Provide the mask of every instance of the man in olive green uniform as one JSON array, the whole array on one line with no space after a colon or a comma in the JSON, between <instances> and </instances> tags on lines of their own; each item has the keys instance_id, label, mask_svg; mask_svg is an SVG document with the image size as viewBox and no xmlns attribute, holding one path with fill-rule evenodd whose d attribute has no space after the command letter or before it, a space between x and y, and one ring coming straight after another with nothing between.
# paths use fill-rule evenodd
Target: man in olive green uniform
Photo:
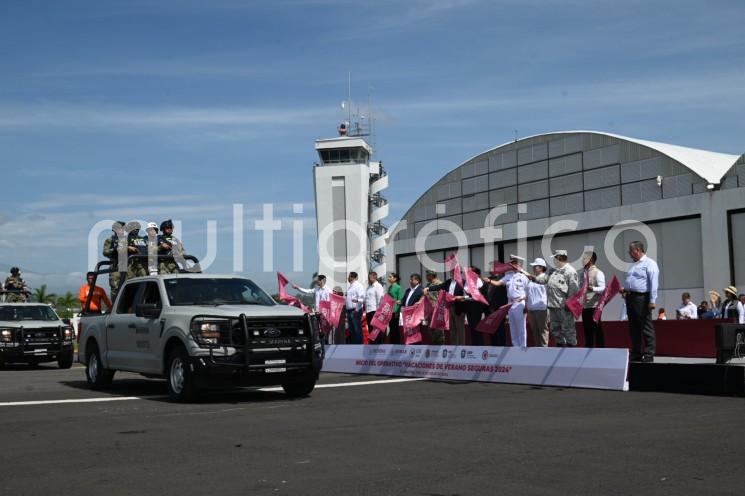
<instances>
[{"instance_id":1,"label":"man in olive green uniform","mask_svg":"<svg viewBox=\"0 0 745 496\"><path fill-rule=\"evenodd\" d=\"M23 280L21 276L20 269L17 267L12 267L10 271L11 275L6 278L4 285L5 290L11 292L6 295L6 301L14 303L24 302L28 299L29 292L28 288Z\"/></svg>"},{"instance_id":2,"label":"man in olive green uniform","mask_svg":"<svg viewBox=\"0 0 745 496\"><path fill-rule=\"evenodd\" d=\"M159 255L163 256L172 257L176 259L182 259L185 254L185 250L182 242L173 235L174 226L172 220L168 219L161 223L160 228L161 234L158 241L159 251ZM159 273L164 274L170 274L180 272L178 265L174 259L168 259L161 261L159 267Z\"/></svg>"},{"instance_id":3,"label":"man in olive green uniform","mask_svg":"<svg viewBox=\"0 0 745 496\"><path fill-rule=\"evenodd\" d=\"M439 292L430 288L441 285L442 281L437 277L437 273L431 269L426 271L427 288L430 290L425 297L429 298L433 308L435 308L437 304L438 294ZM445 344L444 337L444 331L439 329L434 329L429 327L431 334L432 344L437 345L441 345ZM426 316L428 320L432 316Z\"/></svg>"},{"instance_id":4,"label":"man in olive green uniform","mask_svg":"<svg viewBox=\"0 0 745 496\"><path fill-rule=\"evenodd\" d=\"M129 258L127 266L127 278L130 279L136 277L148 276L148 272L146 267L147 261L143 256L147 256L147 239L139 235L141 225L136 221L131 221L125 228L128 233L127 240L127 250ZM139 258L131 258L133 255L139 255Z\"/></svg>"},{"instance_id":5,"label":"man in olive green uniform","mask_svg":"<svg viewBox=\"0 0 745 496\"><path fill-rule=\"evenodd\" d=\"M114 271L109 274L109 282L110 286L111 300L115 300L120 286L121 274L119 271L119 254L120 250L126 251L126 240L123 221L117 221L112 224L112 231L115 233L104 241L103 250L103 255L111 261L110 268Z\"/></svg>"}]
</instances>

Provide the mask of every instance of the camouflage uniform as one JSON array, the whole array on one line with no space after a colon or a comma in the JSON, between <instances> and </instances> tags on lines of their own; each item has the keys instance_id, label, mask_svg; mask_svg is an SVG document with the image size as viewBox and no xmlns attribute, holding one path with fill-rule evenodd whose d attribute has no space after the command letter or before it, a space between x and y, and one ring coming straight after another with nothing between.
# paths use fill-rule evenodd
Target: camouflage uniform
<instances>
[{"instance_id":1,"label":"camouflage uniform","mask_svg":"<svg viewBox=\"0 0 745 496\"><path fill-rule=\"evenodd\" d=\"M119 271L118 263L119 249L124 247L126 250L125 246L120 246L120 239L116 233L104 241L103 250L103 256L109 258L111 262L110 268L115 271L109 274L109 280L111 297L112 301L115 299L119 289L121 280L121 274ZM124 245L123 240L121 240L123 245Z\"/></svg>"},{"instance_id":2,"label":"camouflage uniform","mask_svg":"<svg viewBox=\"0 0 745 496\"><path fill-rule=\"evenodd\" d=\"M147 262L145 258L130 258L128 262L127 271L127 278L130 279L136 277L143 277L148 275ZM139 236L139 234L132 234L131 231L127 238L127 246L137 248L137 253L132 253L128 255L147 255L147 238Z\"/></svg>"},{"instance_id":3,"label":"camouflage uniform","mask_svg":"<svg viewBox=\"0 0 745 496\"><path fill-rule=\"evenodd\" d=\"M541 274L535 278L535 283L547 285L547 297L550 320L550 326L551 332L558 346L576 346L577 342L574 316L565 304L567 298L575 294L579 289L577 272L571 265L567 264L560 268L554 269L549 272Z\"/></svg>"},{"instance_id":4,"label":"camouflage uniform","mask_svg":"<svg viewBox=\"0 0 745 496\"><path fill-rule=\"evenodd\" d=\"M27 290L26 284L20 276L14 276L12 275L6 278L4 286L6 291L18 291ZM17 303L26 301L27 296L25 292L21 292L17 293L10 293L6 294L6 302Z\"/></svg>"},{"instance_id":5,"label":"camouflage uniform","mask_svg":"<svg viewBox=\"0 0 745 496\"><path fill-rule=\"evenodd\" d=\"M176 256L183 257L185 254L184 246L179 239L172 235L161 234L158 239L159 255L164 256ZM179 273L180 271L179 267L175 260L164 260L159 265L159 274L168 274ZM163 243L170 244L171 248L164 247Z\"/></svg>"}]
</instances>

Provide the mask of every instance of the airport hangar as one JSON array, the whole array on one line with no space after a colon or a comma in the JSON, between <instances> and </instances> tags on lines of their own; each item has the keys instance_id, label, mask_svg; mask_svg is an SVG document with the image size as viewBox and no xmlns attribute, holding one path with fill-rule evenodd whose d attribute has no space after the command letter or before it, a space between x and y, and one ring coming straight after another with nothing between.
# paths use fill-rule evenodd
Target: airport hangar
<instances>
[{"instance_id":1,"label":"airport hangar","mask_svg":"<svg viewBox=\"0 0 745 496\"><path fill-rule=\"evenodd\" d=\"M628 263L627 244L637 238L650 244L650 234L657 242L647 250L660 266L660 288L657 306L666 308L671 316L679 305L681 292L688 291L697 305L711 288L724 295L721 289L735 283L745 293L745 155L737 156L636 139L595 131L570 131L536 135L501 145L466 161L434 183L409 209L392 231L386 249L386 265L400 274L406 288L410 273L424 274L423 253L439 264L437 270L442 280L444 257L461 245L450 231L456 226L464 232L467 249L460 250L461 260L486 270L493 259L505 260L512 252L531 260L539 256L551 263L551 249L566 249L576 269L585 246L594 246L598 256L598 265L606 274L607 282L615 273L623 284L624 272L610 265L609 257ZM482 234L489 211L506 204L506 212L497 218L494 225L501 228L501 241L486 243ZM604 320L618 320L622 306L618 297L606 309ZM650 229L627 226L609 234L613 226L628 220L640 221ZM415 239L423 230L426 237L419 247ZM553 239L545 236L552 224L555 232ZM613 246L609 254L604 249L606 239ZM518 237L527 240L518 245Z\"/></svg>"}]
</instances>

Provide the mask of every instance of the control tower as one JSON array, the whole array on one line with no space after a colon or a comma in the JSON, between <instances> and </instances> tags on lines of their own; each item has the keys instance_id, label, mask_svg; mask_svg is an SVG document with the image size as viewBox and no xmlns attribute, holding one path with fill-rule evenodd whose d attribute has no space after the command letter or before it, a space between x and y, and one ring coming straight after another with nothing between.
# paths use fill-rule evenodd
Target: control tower
<instances>
[{"instance_id":1,"label":"control tower","mask_svg":"<svg viewBox=\"0 0 745 496\"><path fill-rule=\"evenodd\" d=\"M373 150L367 139L369 135L358 123L353 123L351 130L349 120L339 124L338 137L315 140L315 147L321 161L314 166L315 200L317 224L319 262L318 273L327 275L327 284L331 289L335 286L347 288L347 273L358 272L360 282L366 286L368 271L376 271L381 279L386 275L386 269L384 249L389 231L383 222L388 215L388 201L380 194L388 185L388 176L381 162L371 161Z\"/></svg>"}]
</instances>

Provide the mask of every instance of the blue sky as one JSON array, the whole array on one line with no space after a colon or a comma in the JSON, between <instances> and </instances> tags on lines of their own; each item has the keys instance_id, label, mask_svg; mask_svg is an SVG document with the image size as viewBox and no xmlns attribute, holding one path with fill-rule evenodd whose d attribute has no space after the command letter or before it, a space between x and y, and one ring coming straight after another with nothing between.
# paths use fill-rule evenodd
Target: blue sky
<instances>
[{"instance_id":1,"label":"blue sky","mask_svg":"<svg viewBox=\"0 0 745 496\"><path fill-rule=\"evenodd\" d=\"M0 213L0 271L19 264L33 287L46 281L55 292L77 288L86 269L89 228L102 219L182 220L186 247L199 256L207 253L206 221L218 221L218 253L211 271L232 271L232 204L244 204L245 271L273 290L274 274L261 272L261 238L252 229L264 203L272 201L286 228L275 236L274 265L304 283L315 266L312 172L314 139L334 136L351 71L353 99L365 105L371 99L377 120L376 152L391 174L392 223L441 175L476 154L520 136L560 130L591 129L733 154L745 153L745 35L745 5L738 1L683 2L418 0L362 2L329 0L213 1L3 1L0 18L0 168L3 186ZM305 273L293 273L290 221L305 220ZM304 204L303 214L292 213L295 202Z\"/></svg>"}]
</instances>

